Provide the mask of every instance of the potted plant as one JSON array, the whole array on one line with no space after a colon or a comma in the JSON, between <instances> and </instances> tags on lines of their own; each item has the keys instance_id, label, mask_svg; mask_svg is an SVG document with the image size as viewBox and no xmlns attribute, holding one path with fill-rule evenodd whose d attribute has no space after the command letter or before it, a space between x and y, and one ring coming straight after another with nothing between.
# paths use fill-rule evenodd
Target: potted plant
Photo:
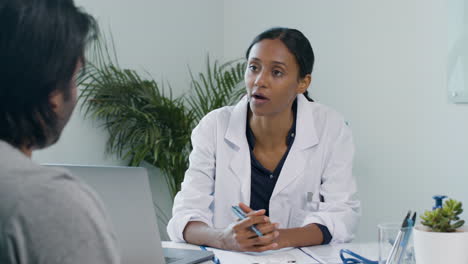
<instances>
[{"instance_id":1,"label":"potted plant","mask_svg":"<svg viewBox=\"0 0 468 264\"><path fill-rule=\"evenodd\" d=\"M463 211L461 202L452 199L446 200L442 207L442 199L447 198L444 196L435 196L436 204L432 211L426 211L421 217L421 225L414 227L414 245L416 261L417 264L468 264L468 229L464 224L465 220L460 220L459 216Z\"/></svg>"},{"instance_id":2,"label":"potted plant","mask_svg":"<svg viewBox=\"0 0 468 264\"><path fill-rule=\"evenodd\" d=\"M154 175L164 177L172 199L179 190L189 163L188 159L191 149L190 135L193 129L204 115L217 108L227 105L233 104L240 99L245 92L242 82L246 64L245 60L237 60L221 64L211 61L207 57L206 71L198 74L188 73L191 77L190 88L187 93L173 98L170 85L164 87L160 85L148 74L142 74L134 70L123 68L119 65L112 36L106 38L103 34L99 34L87 57L89 61L78 79L81 90L80 98L86 115L101 121L104 129L108 131L107 152L116 155L123 160L128 161L129 166L149 165L158 168L161 173ZM170 212L165 212L156 204L158 220L165 226L169 218ZM111 46L107 45L106 39L110 39Z\"/></svg>"}]
</instances>

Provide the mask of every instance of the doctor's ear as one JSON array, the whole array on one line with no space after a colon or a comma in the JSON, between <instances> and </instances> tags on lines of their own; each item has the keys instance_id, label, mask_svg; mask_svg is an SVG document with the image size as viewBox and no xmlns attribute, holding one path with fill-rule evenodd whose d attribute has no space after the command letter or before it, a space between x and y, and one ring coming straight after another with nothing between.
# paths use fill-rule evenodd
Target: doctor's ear
<instances>
[{"instance_id":1,"label":"doctor's ear","mask_svg":"<svg viewBox=\"0 0 468 264\"><path fill-rule=\"evenodd\" d=\"M297 93L300 94L304 93L308 88L311 82L311 74L308 74L304 77L299 79L299 83Z\"/></svg>"}]
</instances>

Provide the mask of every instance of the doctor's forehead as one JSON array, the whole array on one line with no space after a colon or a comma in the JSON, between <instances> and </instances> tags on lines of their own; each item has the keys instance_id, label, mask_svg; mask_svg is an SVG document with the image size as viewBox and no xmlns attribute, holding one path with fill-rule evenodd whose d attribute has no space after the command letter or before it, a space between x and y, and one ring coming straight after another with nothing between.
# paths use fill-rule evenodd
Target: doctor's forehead
<instances>
[{"instance_id":1,"label":"doctor's forehead","mask_svg":"<svg viewBox=\"0 0 468 264\"><path fill-rule=\"evenodd\" d=\"M270 63L287 65L296 64L294 56L280 39L265 39L260 41L254 45L250 51L248 60L249 62Z\"/></svg>"}]
</instances>

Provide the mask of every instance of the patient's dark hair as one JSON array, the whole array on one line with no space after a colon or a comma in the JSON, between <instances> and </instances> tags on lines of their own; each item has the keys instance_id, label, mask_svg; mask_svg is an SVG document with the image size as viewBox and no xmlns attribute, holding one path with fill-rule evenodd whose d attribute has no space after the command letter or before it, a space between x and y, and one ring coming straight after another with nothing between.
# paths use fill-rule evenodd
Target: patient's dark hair
<instances>
[{"instance_id":1,"label":"patient's dark hair","mask_svg":"<svg viewBox=\"0 0 468 264\"><path fill-rule=\"evenodd\" d=\"M0 0L0 139L8 142L16 147L24 146L41 148L47 144L50 130L57 125L58 118L52 109L48 99L51 93L58 90L63 92L66 100L70 95L72 78L78 62L84 60L84 50L88 41L96 36L97 25L94 19L89 15L75 6L73 0Z\"/></svg>"},{"instance_id":2,"label":"patient's dark hair","mask_svg":"<svg viewBox=\"0 0 468 264\"><path fill-rule=\"evenodd\" d=\"M309 41L299 30L295 29L286 28L280 27L276 27L267 30L263 32L256 36L248 48L246 52L246 59L248 59L251 48L257 43L265 39L278 39L282 41L286 46L290 52L294 55L299 66L299 77L304 78L307 74L311 74L313 67L315 58L314 55L313 50ZM309 101L313 101L308 95L307 91L303 93Z\"/></svg>"}]
</instances>

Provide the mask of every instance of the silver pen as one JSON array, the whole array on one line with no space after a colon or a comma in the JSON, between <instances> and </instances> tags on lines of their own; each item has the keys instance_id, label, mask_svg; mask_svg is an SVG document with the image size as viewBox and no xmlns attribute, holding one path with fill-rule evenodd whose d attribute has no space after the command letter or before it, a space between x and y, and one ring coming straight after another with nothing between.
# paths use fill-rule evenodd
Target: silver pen
<instances>
[{"instance_id":1,"label":"silver pen","mask_svg":"<svg viewBox=\"0 0 468 264\"><path fill-rule=\"evenodd\" d=\"M411 211L409 211L404 219L395 241L393 245L389 255L386 261L386 264L399 264L406 248L406 245L408 241L412 226L412 219L410 219ZM416 214L414 214L413 216L414 220L416 218Z\"/></svg>"},{"instance_id":2,"label":"silver pen","mask_svg":"<svg viewBox=\"0 0 468 264\"><path fill-rule=\"evenodd\" d=\"M318 202L314 202L313 199L313 192L307 192L306 195L306 200L307 204L311 205L311 209L315 211L318 211L319 209L320 201Z\"/></svg>"}]
</instances>

